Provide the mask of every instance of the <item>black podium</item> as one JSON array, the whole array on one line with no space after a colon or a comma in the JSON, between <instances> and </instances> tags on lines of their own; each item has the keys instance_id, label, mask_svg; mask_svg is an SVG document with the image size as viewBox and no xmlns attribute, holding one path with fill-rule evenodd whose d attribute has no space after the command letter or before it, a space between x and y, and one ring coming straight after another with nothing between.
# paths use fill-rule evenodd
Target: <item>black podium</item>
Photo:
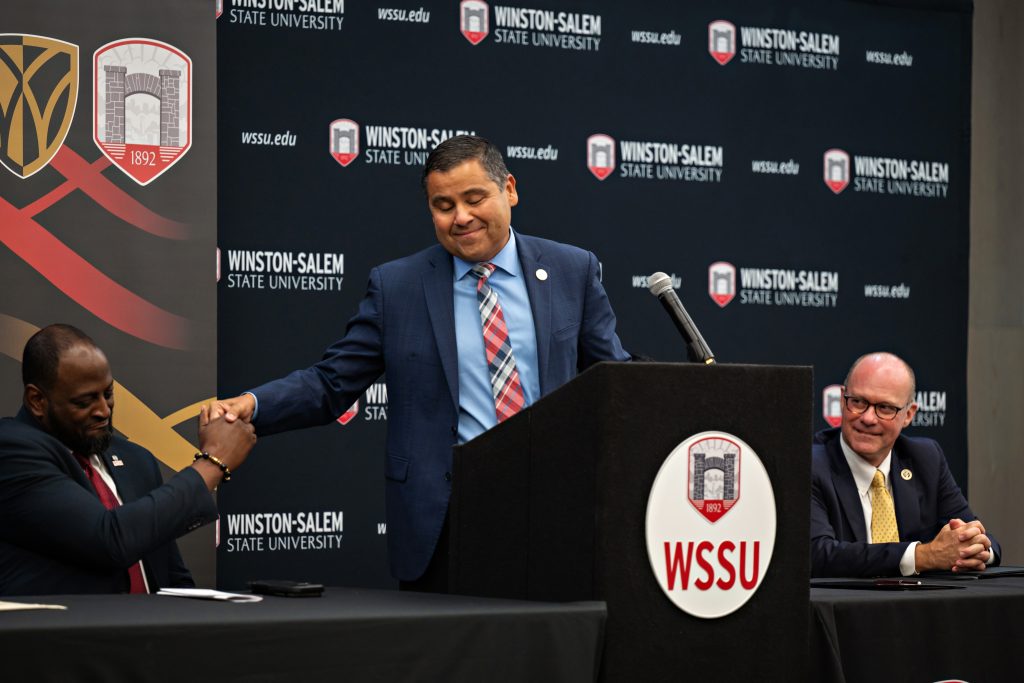
<instances>
[{"instance_id":1,"label":"black podium","mask_svg":"<svg viewBox=\"0 0 1024 683\"><path fill-rule=\"evenodd\" d=\"M720 680L804 680L807 660L809 597L809 507L812 386L810 367L644 363L600 363L503 424L455 450L450 518L450 592L460 594L553 601L606 600L609 613L601 672L603 681ZM684 439L711 429L736 434L758 453L769 476L776 501L777 531L771 562L755 595L739 610L718 619L701 619L679 610L661 590L650 567L645 540L645 512L653 481L666 457Z\"/></svg>"}]
</instances>

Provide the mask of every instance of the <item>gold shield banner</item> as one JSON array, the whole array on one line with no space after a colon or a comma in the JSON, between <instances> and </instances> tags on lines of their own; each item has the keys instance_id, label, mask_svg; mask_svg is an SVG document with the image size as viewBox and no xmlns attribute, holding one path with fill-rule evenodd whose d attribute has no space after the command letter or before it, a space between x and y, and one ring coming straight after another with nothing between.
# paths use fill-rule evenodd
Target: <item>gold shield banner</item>
<instances>
[{"instance_id":1,"label":"gold shield banner","mask_svg":"<svg viewBox=\"0 0 1024 683\"><path fill-rule=\"evenodd\" d=\"M18 34L0 34L0 163L21 178L27 178L47 165L62 145L73 119L78 94L79 74L77 45L47 37Z\"/></svg>"}]
</instances>

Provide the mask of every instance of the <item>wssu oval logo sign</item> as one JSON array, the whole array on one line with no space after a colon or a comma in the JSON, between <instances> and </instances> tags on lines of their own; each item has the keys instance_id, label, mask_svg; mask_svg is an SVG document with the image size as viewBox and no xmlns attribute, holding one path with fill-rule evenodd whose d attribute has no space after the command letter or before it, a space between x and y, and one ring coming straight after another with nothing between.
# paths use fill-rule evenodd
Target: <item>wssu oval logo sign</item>
<instances>
[{"instance_id":1,"label":"wssu oval logo sign","mask_svg":"<svg viewBox=\"0 0 1024 683\"><path fill-rule=\"evenodd\" d=\"M680 609L694 616L705 618L722 617L742 607L758 589L770 564L776 535L776 505L771 482L761 460L750 446L737 436L721 431L706 431L689 437L670 453L657 474L649 496L646 518L646 537L649 559L657 582L668 598Z\"/></svg>"}]
</instances>

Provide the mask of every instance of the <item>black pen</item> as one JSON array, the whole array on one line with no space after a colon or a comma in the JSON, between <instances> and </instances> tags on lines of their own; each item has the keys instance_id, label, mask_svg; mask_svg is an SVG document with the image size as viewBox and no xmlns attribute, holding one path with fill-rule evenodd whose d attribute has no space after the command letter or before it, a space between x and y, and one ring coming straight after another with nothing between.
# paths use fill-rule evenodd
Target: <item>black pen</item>
<instances>
[{"instance_id":1,"label":"black pen","mask_svg":"<svg viewBox=\"0 0 1024 683\"><path fill-rule=\"evenodd\" d=\"M905 587L921 586L922 584L921 580L905 579L894 579L880 578L875 580L874 584L877 586L907 586Z\"/></svg>"}]
</instances>

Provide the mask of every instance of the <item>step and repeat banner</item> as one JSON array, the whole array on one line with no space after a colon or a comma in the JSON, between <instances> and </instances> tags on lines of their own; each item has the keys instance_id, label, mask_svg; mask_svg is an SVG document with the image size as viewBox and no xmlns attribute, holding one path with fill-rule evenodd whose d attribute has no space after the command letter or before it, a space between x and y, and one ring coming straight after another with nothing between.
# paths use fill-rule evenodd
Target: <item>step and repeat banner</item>
<instances>
[{"instance_id":1,"label":"step and repeat banner","mask_svg":"<svg viewBox=\"0 0 1024 683\"><path fill-rule=\"evenodd\" d=\"M54 322L70 323L84 330L107 352L116 382L114 428L151 451L166 465L165 475L192 462L199 404L215 395L216 295L213 264L216 245L216 27L211 0L191 0L159 5L118 0L84 3L67 0L5 0L0 17L0 275L0 416L14 415L22 404L21 357L25 341L38 329ZM212 532L198 554L185 552L198 579L213 582Z\"/></svg>"},{"instance_id":2,"label":"step and repeat banner","mask_svg":"<svg viewBox=\"0 0 1024 683\"><path fill-rule=\"evenodd\" d=\"M479 1L224 0L217 20L219 116L219 394L226 397L316 361L356 310L372 266L430 246L435 238L420 184L421 165L434 145L462 131L483 135L501 147L520 193L512 224L518 231L579 245L597 254L626 349L660 361L685 361L684 345L645 284L648 273L666 272L721 363L813 364L817 428L839 423L839 385L851 361L862 352L891 349L917 369L920 410L909 432L941 441L957 479L966 490L966 357L971 19L970 3L722 0L680 3L538 0L517 4ZM388 387L383 376L335 424L264 439L237 478L222 488L217 577L224 588L270 576L386 587L383 445L388 415ZM772 419L786 421L791 406L770 403L762 409ZM684 409L700 396L664 396Z\"/></svg>"}]
</instances>

